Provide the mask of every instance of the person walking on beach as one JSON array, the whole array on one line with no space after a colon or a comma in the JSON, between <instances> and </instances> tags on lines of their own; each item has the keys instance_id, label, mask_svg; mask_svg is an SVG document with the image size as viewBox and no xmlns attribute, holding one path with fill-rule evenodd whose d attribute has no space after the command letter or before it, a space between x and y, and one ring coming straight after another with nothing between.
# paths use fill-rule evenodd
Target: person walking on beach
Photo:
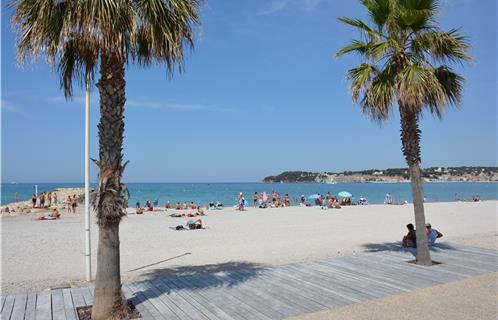
<instances>
[{"instance_id":1,"label":"person walking on beach","mask_svg":"<svg viewBox=\"0 0 498 320\"><path fill-rule=\"evenodd\" d=\"M267 205L268 199L268 195L265 190L262 195L263 202L266 206Z\"/></svg>"},{"instance_id":2,"label":"person walking on beach","mask_svg":"<svg viewBox=\"0 0 498 320\"><path fill-rule=\"evenodd\" d=\"M43 192L40 196L40 208L44 208L45 206L45 193Z\"/></svg>"},{"instance_id":3,"label":"person walking on beach","mask_svg":"<svg viewBox=\"0 0 498 320\"><path fill-rule=\"evenodd\" d=\"M70 213L71 213L72 199L70 195L68 195L67 202L67 212Z\"/></svg>"},{"instance_id":4,"label":"person walking on beach","mask_svg":"<svg viewBox=\"0 0 498 320\"><path fill-rule=\"evenodd\" d=\"M245 198L242 192L240 192L238 202L238 210L240 211L244 211L245 199Z\"/></svg>"},{"instance_id":5,"label":"person walking on beach","mask_svg":"<svg viewBox=\"0 0 498 320\"><path fill-rule=\"evenodd\" d=\"M257 207L258 205L258 192L254 192L253 197L253 207Z\"/></svg>"},{"instance_id":6,"label":"person walking on beach","mask_svg":"<svg viewBox=\"0 0 498 320\"><path fill-rule=\"evenodd\" d=\"M389 205L393 204L393 200L392 195L389 191L389 193L387 193L385 199L384 204L389 204Z\"/></svg>"},{"instance_id":7,"label":"person walking on beach","mask_svg":"<svg viewBox=\"0 0 498 320\"><path fill-rule=\"evenodd\" d=\"M52 196L53 202L56 206L58 202L57 194L54 192Z\"/></svg>"},{"instance_id":8,"label":"person walking on beach","mask_svg":"<svg viewBox=\"0 0 498 320\"><path fill-rule=\"evenodd\" d=\"M49 191L47 195L48 207L51 207L52 203L52 193L50 192Z\"/></svg>"},{"instance_id":9,"label":"person walking on beach","mask_svg":"<svg viewBox=\"0 0 498 320\"><path fill-rule=\"evenodd\" d=\"M76 213L77 201L76 195L73 195L71 205L72 210L73 214Z\"/></svg>"},{"instance_id":10,"label":"person walking on beach","mask_svg":"<svg viewBox=\"0 0 498 320\"><path fill-rule=\"evenodd\" d=\"M31 200L32 200L32 208L35 208L36 206L37 198L35 194L33 193Z\"/></svg>"}]
</instances>

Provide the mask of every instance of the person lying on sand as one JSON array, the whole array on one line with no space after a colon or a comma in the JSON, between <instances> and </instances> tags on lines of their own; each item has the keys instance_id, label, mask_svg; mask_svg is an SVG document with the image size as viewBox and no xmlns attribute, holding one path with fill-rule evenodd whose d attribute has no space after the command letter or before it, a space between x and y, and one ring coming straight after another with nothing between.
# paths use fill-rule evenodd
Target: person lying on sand
<instances>
[{"instance_id":1,"label":"person lying on sand","mask_svg":"<svg viewBox=\"0 0 498 320\"><path fill-rule=\"evenodd\" d=\"M197 215L201 215L204 216L206 215L205 212L204 208L200 207L198 207L197 210Z\"/></svg>"},{"instance_id":2,"label":"person lying on sand","mask_svg":"<svg viewBox=\"0 0 498 320\"><path fill-rule=\"evenodd\" d=\"M199 220L189 220L186 225L188 228L192 230L197 229L204 229L204 227L201 219L197 219Z\"/></svg>"},{"instance_id":3,"label":"person lying on sand","mask_svg":"<svg viewBox=\"0 0 498 320\"><path fill-rule=\"evenodd\" d=\"M43 215L40 216L36 219L39 220L55 220L60 218L60 214L57 209L58 208L54 208L47 216Z\"/></svg>"}]
</instances>

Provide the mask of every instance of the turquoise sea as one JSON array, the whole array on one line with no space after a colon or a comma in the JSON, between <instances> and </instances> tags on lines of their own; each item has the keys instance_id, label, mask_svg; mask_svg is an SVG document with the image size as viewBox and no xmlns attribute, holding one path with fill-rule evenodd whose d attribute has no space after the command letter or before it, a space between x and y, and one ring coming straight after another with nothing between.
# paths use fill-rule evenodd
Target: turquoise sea
<instances>
[{"instance_id":1,"label":"turquoise sea","mask_svg":"<svg viewBox=\"0 0 498 320\"><path fill-rule=\"evenodd\" d=\"M383 203L386 193L391 192L395 202L407 201L411 203L411 192L409 183L348 183L326 184L290 183L277 183L273 184L265 183L129 183L130 198L129 205L133 206L137 201L143 204L146 200L157 201L162 207L168 200L172 203L190 201L205 204L212 201L219 201L228 206L234 205L239 192L243 192L249 200L254 192L260 193L264 191L270 193L274 190L283 196L287 192L293 200L303 194L307 197L312 194L319 193L324 194L328 192L335 194L342 191L347 191L353 194L357 199L361 196L367 198L370 204L379 204ZM480 195L482 200L498 200L498 183L454 183L425 183L423 189L426 202L441 202L454 201L456 193L460 199L471 199L473 195ZM15 193L18 192L19 200L28 200L34 192L34 183L1 183L1 205L15 201ZM50 191L58 187L83 187L83 183L37 183L39 192Z\"/></svg>"}]
</instances>

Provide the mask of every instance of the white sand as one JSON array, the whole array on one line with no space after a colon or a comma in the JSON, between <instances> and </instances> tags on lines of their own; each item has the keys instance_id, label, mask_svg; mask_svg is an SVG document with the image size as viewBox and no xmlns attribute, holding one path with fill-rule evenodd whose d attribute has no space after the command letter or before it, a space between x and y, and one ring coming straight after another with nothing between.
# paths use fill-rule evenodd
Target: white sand
<instances>
[{"instance_id":1,"label":"white sand","mask_svg":"<svg viewBox=\"0 0 498 320\"><path fill-rule=\"evenodd\" d=\"M151 213L140 216L132 215L124 219L121 225L121 267L123 280L171 274L183 274L195 270L215 270L260 264L273 265L320 259L333 256L353 254L378 248L398 241L406 232L405 224L413 221L413 209L411 205L399 206L372 205L361 207L348 207L338 210L321 210L317 207L305 208L250 209L240 213L231 208L222 211L208 212L209 216L201 218L209 229L192 231L175 231L168 228L185 223L186 218L172 218L167 215L175 211ZM74 215L63 212L63 219L55 221L35 221L33 215L20 217L2 217L2 270L2 292L12 292L38 290L65 283L77 284L85 275L84 248L84 222L82 213ZM433 226L444 234L443 241L496 248L497 232L497 200L477 203L426 203L426 218ZM94 271L97 242L97 226L92 224L92 249Z\"/></svg>"}]
</instances>

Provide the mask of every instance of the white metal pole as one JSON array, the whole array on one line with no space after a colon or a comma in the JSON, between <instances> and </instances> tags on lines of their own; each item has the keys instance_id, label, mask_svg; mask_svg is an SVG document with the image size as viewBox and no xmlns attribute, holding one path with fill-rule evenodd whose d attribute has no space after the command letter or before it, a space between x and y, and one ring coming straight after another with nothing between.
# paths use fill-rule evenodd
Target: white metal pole
<instances>
[{"instance_id":1,"label":"white metal pole","mask_svg":"<svg viewBox=\"0 0 498 320\"><path fill-rule=\"evenodd\" d=\"M38 185L35 185L35 196L38 197Z\"/></svg>"},{"instance_id":2,"label":"white metal pole","mask_svg":"<svg viewBox=\"0 0 498 320\"><path fill-rule=\"evenodd\" d=\"M90 221L89 198L89 176L90 172L89 163L89 140L90 108L90 85L89 76L87 76L86 83L86 99L85 122L85 248L86 270L86 280L91 281L92 274L91 271L91 254Z\"/></svg>"}]
</instances>

